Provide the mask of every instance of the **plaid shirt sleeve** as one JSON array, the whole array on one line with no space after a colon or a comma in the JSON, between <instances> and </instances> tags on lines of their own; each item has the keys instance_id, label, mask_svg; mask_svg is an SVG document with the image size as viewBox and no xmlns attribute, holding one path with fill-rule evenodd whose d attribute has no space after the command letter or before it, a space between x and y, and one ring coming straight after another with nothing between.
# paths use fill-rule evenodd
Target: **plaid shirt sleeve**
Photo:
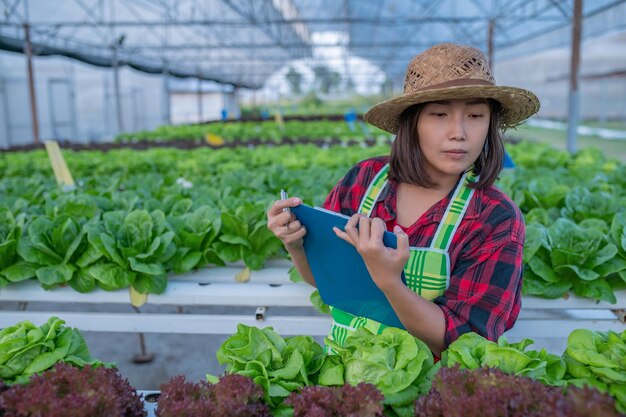
<instances>
[{"instance_id":1,"label":"plaid shirt sleeve","mask_svg":"<svg viewBox=\"0 0 626 417\"><path fill-rule=\"evenodd\" d=\"M519 215L497 224L489 235L467 254L460 254L450 276L450 285L444 294L434 300L444 313L446 323L445 342L446 347L464 333L473 331L493 341L513 326L521 309L522 261L524 238L524 226L521 214L518 210L513 210ZM480 224L480 219L476 219L477 224L472 227L484 227L485 223Z\"/></svg>"},{"instance_id":2,"label":"plaid shirt sleeve","mask_svg":"<svg viewBox=\"0 0 626 417\"><path fill-rule=\"evenodd\" d=\"M346 175L341 179L328 195L323 205L323 208L349 216L351 216L357 212L360 205L360 202L366 192L369 185L378 171L387 163L387 157L376 157L360 162L348 171Z\"/></svg>"}]
</instances>

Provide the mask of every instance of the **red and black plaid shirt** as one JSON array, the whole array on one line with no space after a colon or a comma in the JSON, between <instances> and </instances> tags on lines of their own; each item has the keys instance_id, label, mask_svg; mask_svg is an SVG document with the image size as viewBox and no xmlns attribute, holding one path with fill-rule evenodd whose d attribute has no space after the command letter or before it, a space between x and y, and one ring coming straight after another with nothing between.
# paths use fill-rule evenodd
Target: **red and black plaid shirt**
<instances>
[{"instance_id":1,"label":"red and black plaid shirt","mask_svg":"<svg viewBox=\"0 0 626 417\"><path fill-rule=\"evenodd\" d=\"M476 190L449 248L450 266L450 285L443 295L432 301L442 308L446 321L445 342L446 347L464 333L473 331L493 341L514 325L521 307L522 261L525 227L521 212L508 196L494 186ZM388 161L388 155L361 161L345 175L327 196L324 208L350 216L356 213L362 199L375 175ZM408 235L410 245L416 247L429 247L453 193L454 189L446 197L431 207L411 227L403 228ZM390 180L389 185L379 198L372 215L385 221L390 232L396 224L396 194L398 183Z\"/></svg>"}]
</instances>

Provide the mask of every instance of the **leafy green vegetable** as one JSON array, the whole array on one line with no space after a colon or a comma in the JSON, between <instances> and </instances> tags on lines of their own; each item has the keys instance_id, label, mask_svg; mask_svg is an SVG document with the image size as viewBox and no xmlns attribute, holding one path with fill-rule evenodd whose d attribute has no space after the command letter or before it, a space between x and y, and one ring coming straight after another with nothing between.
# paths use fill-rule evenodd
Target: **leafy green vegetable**
<instances>
[{"instance_id":1,"label":"leafy green vegetable","mask_svg":"<svg viewBox=\"0 0 626 417\"><path fill-rule=\"evenodd\" d=\"M215 209L209 206L202 206L192 212L176 216L172 215L167 218L167 222L172 228L175 234L174 239L176 246L176 254L170 260L172 270L177 273L182 273L212 264L223 266L224 262L217 254L212 247L212 244L220 232L221 222L219 212Z\"/></svg>"},{"instance_id":2,"label":"leafy green vegetable","mask_svg":"<svg viewBox=\"0 0 626 417\"><path fill-rule=\"evenodd\" d=\"M312 304L320 313L329 315L331 314L330 307L322 301L321 297L318 290L316 290L312 292L310 296L310 300Z\"/></svg>"},{"instance_id":3,"label":"leafy green vegetable","mask_svg":"<svg viewBox=\"0 0 626 417\"><path fill-rule=\"evenodd\" d=\"M321 346L314 341L310 336L297 336L284 339L269 327L261 329L254 327L239 324L236 333L227 339L220 347L217 352L217 358L219 363L226 366L227 373L236 373L250 378L264 389L264 400L274 412L279 414L285 412L286 408L282 401L293 392L313 384L324 362L325 355Z\"/></svg>"},{"instance_id":4,"label":"leafy green vegetable","mask_svg":"<svg viewBox=\"0 0 626 417\"><path fill-rule=\"evenodd\" d=\"M7 327L0 331L0 377L6 384L25 383L35 374L42 372L52 367L58 362L65 362L75 366L96 365L108 365L91 358L84 339L78 330L63 326L66 322L56 317L51 317L46 323L38 327L27 321L20 322L13 326Z\"/></svg>"},{"instance_id":5,"label":"leafy green vegetable","mask_svg":"<svg viewBox=\"0 0 626 417\"><path fill-rule=\"evenodd\" d=\"M529 233L524 255L525 265L525 293L540 295L550 298L558 298L571 289L578 295L614 303L616 299L607 278L625 268L625 264L615 260L618 250L615 244L609 242L605 233L598 230L596 223L588 221L582 227L564 218L560 218L547 228L539 224L529 225L528 229Z\"/></svg>"},{"instance_id":6,"label":"leafy green vegetable","mask_svg":"<svg viewBox=\"0 0 626 417\"><path fill-rule=\"evenodd\" d=\"M347 337L343 346L329 339L325 339L326 344L336 351L341 358L344 368L344 374L345 382L351 385L355 385L361 382L371 383L379 389L385 397L384 403L387 409L397 414L402 415L413 412L413 403L418 396L426 393L430 389L431 381L440 365L434 365L434 359L430 350L424 343L407 332L396 328L387 328L379 335L374 334L365 328L360 328Z\"/></svg>"},{"instance_id":7,"label":"leafy green vegetable","mask_svg":"<svg viewBox=\"0 0 626 417\"><path fill-rule=\"evenodd\" d=\"M238 200L232 203L234 210L227 211L228 206L221 213L222 233L219 237L219 241L215 246L216 254L226 261L234 262L242 258L246 266L253 270L261 269L265 260L275 254L283 246L280 242L267 227L267 220L263 217L259 218L259 213L265 213L265 205L246 202L242 204ZM225 204L233 200L226 200Z\"/></svg>"},{"instance_id":8,"label":"leafy green vegetable","mask_svg":"<svg viewBox=\"0 0 626 417\"><path fill-rule=\"evenodd\" d=\"M23 214L15 218L11 211L6 208L0 207L0 287L6 286L11 282L19 282L34 277L36 269L34 265L19 259L17 252L18 243L21 238L24 220Z\"/></svg>"},{"instance_id":9,"label":"leafy green vegetable","mask_svg":"<svg viewBox=\"0 0 626 417\"><path fill-rule=\"evenodd\" d=\"M565 206L561 211L562 215L578 223L585 219L599 219L604 221L610 223L615 214L624 209L619 200L609 193L600 191L593 192L583 186L578 186L571 190L565 198Z\"/></svg>"},{"instance_id":10,"label":"leafy green vegetable","mask_svg":"<svg viewBox=\"0 0 626 417\"><path fill-rule=\"evenodd\" d=\"M86 223L79 223L73 218L63 214L52 218L45 216L39 216L32 221L28 228L28 235L20 239L17 250L20 256L26 263L20 263L25 268L34 268L36 277L44 288L49 288L70 283L75 276L78 269L76 263L87 247L86 230L85 232Z\"/></svg>"},{"instance_id":11,"label":"leafy green vegetable","mask_svg":"<svg viewBox=\"0 0 626 417\"><path fill-rule=\"evenodd\" d=\"M569 187L566 185L556 177L543 177L541 178L531 179L524 190L526 206L528 208L539 208L546 209L560 206L568 194Z\"/></svg>"},{"instance_id":12,"label":"leafy green vegetable","mask_svg":"<svg viewBox=\"0 0 626 417\"><path fill-rule=\"evenodd\" d=\"M611 331L605 332L597 332L585 329L578 329L570 333L564 356L567 368L566 378L568 383L577 386L590 385L615 397L617 410L626 414L626 354L626 330L620 334Z\"/></svg>"},{"instance_id":13,"label":"leafy green vegetable","mask_svg":"<svg viewBox=\"0 0 626 417\"><path fill-rule=\"evenodd\" d=\"M103 288L109 290L122 288L132 285L139 293L161 293L165 290L167 282L167 276L164 264L176 254L176 248L173 242L174 232L167 230L165 217L162 211L156 210L150 213L145 210L134 210L129 213L122 211L116 211L108 212L103 215L103 223L93 225L88 230L88 240L92 247L89 258L79 260L81 265L88 266L87 273Z\"/></svg>"},{"instance_id":14,"label":"leafy green vegetable","mask_svg":"<svg viewBox=\"0 0 626 417\"><path fill-rule=\"evenodd\" d=\"M551 354L544 349L537 351L526 351L526 348L534 342L528 338L516 343L509 343L505 337L501 336L496 344L473 332L462 335L443 352L441 362L443 367L451 367L456 365L468 369L478 369L484 367L497 368L506 373L519 376L526 376L540 381L548 385L557 386L565 385L564 377L566 369L565 361L557 355Z\"/></svg>"},{"instance_id":15,"label":"leafy green vegetable","mask_svg":"<svg viewBox=\"0 0 626 417\"><path fill-rule=\"evenodd\" d=\"M619 277L626 284L626 213L622 212L615 215L610 227L609 241L613 243L618 248L618 253L615 258L608 260L605 264L600 267L602 274L610 278L611 274L615 274L614 277Z\"/></svg>"},{"instance_id":16,"label":"leafy green vegetable","mask_svg":"<svg viewBox=\"0 0 626 417\"><path fill-rule=\"evenodd\" d=\"M345 368L339 355L329 355L324 358L323 366L320 369L319 375L316 383L323 386L342 386L345 382Z\"/></svg>"}]
</instances>

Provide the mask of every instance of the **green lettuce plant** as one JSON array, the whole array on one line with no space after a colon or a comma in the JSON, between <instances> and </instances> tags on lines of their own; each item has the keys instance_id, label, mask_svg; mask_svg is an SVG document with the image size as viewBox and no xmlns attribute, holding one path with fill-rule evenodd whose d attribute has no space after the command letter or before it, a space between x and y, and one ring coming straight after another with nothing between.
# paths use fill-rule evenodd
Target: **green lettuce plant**
<instances>
[{"instance_id":1,"label":"green lettuce plant","mask_svg":"<svg viewBox=\"0 0 626 417\"><path fill-rule=\"evenodd\" d=\"M579 224L582 220L589 219L599 219L609 224L617 212L624 210L623 202L615 196L609 193L601 191L592 192L587 187L578 186L569 191L565 197L565 204L561 211L562 216L570 219Z\"/></svg>"},{"instance_id":2,"label":"green lettuce plant","mask_svg":"<svg viewBox=\"0 0 626 417\"><path fill-rule=\"evenodd\" d=\"M616 303L616 299L612 287L605 278L620 270L621 266L612 261L618 253L616 245L608 241L605 233L587 224L578 225L568 219L560 218L547 228L539 224L534 224L527 227L527 241L524 250L525 276L524 293L557 299L571 289L578 295L585 297Z\"/></svg>"},{"instance_id":3,"label":"green lettuce plant","mask_svg":"<svg viewBox=\"0 0 626 417\"><path fill-rule=\"evenodd\" d=\"M56 186L54 180L47 175L36 171L34 172L29 170L28 163L20 164L18 161L7 166L0 182L0 203L15 214L19 213L30 214L42 214L41 206L44 201L44 195L46 191L51 189Z\"/></svg>"},{"instance_id":4,"label":"green lettuce plant","mask_svg":"<svg viewBox=\"0 0 626 417\"><path fill-rule=\"evenodd\" d=\"M456 365L466 369L478 369L484 367L497 368L508 374L529 377L552 386L565 386L564 377L566 369L564 360L557 355L551 354L544 349L537 351L525 349L534 342L530 339L524 339L517 343L509 343L505 337L501 336L496 344L475 333L471 332L462 335L447 348L442 354L441 362L443 367L452 367Z\"/></svg>"},{"instance_id":5,"label":"green lettuce plant","mask_svg":"<svg viewBox=\"0 0 626 417\"><path fill-rule=\"evenodd\" d=\"M517 165L527 169L534 168L545 168L554 169L566 166L570 163L572 157L568 152L556 149L548 144L542 144L530 141L524 141L515 145L507 147L508 152Z\"/></svg>"},{"instance_id":6,"label":"green lettuce plant","mask_svg":"<svg viewBox=\"0 0 626 417\"><path fill-rule=\"evenodd\" d=\"M299 336L283 338L270 327L261 329L254 327L239 324L236 332L221 345L217 352L217 359L219 363L226 366L226 372L239 374L250 378L264 389L264 402L270 406L275 416L289 415L289 408L284 404L284 400L293 392L298 391L304 387L313 385L317 374L322 366L325 356L322 347L309 336ZM217 383L217 377L207 376L210 382Z\"/></svg>"},{"instance_id":7,"label":"green lettuce plant","mask_svg":"<svg viewBox=\"0 0 626 417\"><path fill-rule=\"evenodd\" d=\"M13 326L6 327L0 331L0 379L8 384L25 383L35 374L42 372L52 367L58 362L64 362L76 366L94 365L95 366L108 365L91 358L88 348L80 332L76 329L64 326L66 322L56 317L52 317L41 326L37 326L28 321L22 321Z\"/></svg>"},{"instance_id":8,"label":"green lettuce plant","mask_svg":"<svg viewBox=\"0 0 626 417\"><path fill-rule=\"evenodd\" d=\"M31 278L35 276L35 266L19 259L17 252L18 243L21 238L24 220L24 216L21 215L16 218L9 209L0 206L0 287L3 287L12 282L19 282Z\"/></svg>"},{"instance_id":9,"label":"green lettuce plant","mask_svg":"<svg viewBox=\"0 0 626 417\"><path fill-rule=\"evenodd\" d=\"M214 249L218 256L228 262L235 262L242 259L246 265L253 270L261 269L266 259L277 253L282 246L280 242L267 227L267 220L264 214L266 210L265 204L245 202L239 200L233 210L223 209L221 213L221 233L214 245Z\"/></svg>"},{"instance_id":10,"label":"green lettuce plant","mask_svg":"<svg viewBox=\"0 0 626 417\"><path fill-rule=\"evenodd\" d=\"M440 365L434 365L434 359L431 351L424 343L407 332L396 328L386 328L380 335L374 334L365 328L360 328L346 338L343 346L326 338L325 343L337 352L343 365L345 382L351 385L356 385L361 382L373 384L381 391L385 398L384 403L387 415L409 416L414 414L414 402L418 396L427 393L430 389L432 380Z\"/></svg>"},{"instance_id":11,"label":"green lettuce plant","mask_svg":"<svg viewBox=\"0 0 626 417\"><path fill-rule=\"evenodd\" d=\"M171 186L173 187L166 187L160 194L165 194L161 197L152 195L143 199L143 208L149 211L159 210L165 213L166 217L183 215L191 211L194 203L192 199L187 196L182 195L181 191L176 189L179 187Z\"/></svg>"},{"instance_id":12,"label":"green lettuce plant","mask_svg":"<svg viewBox=\"0 0 626 417\"><path fill-rule=\"evenodd\" d=\"M35 218L28 227L28 234L20 239L17 250L19 255L27 263L21 263L22 279L26 276L28 271L33 268L34 274L43 287L47 289L62 285L70 284L76 289L82 289L76 283L84 273L77 261L82 257L88 246L86 235L87 224L94 224L97 219L86 223L84 219L76 219L64 214L55 217L41 216Z\"/></svg>"},{"instance_id":13,"label":"green lettuce plant","mask_svg":"<svg viewBox=\"0 0 626 417\"><path fill-rule=\"evenodd\" d=\"M164 214L160 211L133 210L129 213L122 211L115 211L104 213L102 222L88 228L88 238L90 246L86 254L76 264L86 268L87 274L103 288L109 290L124 288L130 285L140 293L163 293L167 284L167 275L164 264L176 254L176 248L173 242L174 232L168 230Z\"/></svg>"},{"instance_id":14,"label":"green lettuce plant","mask_svg":"<svg viewBox=\"0 0 626 417\"><path fill-rule=\"evenodd\" d=\"M615 215L611 224L609 234L609 240L617 247L618 253L614 258L606 262L604 267L608 276L612 272L621 279L624 284L626 284L626 213L622 212Z\"/></svg>"},{"instance_id":15,"label":"green lettuce plant","mask_svg":"<svg viewBox=\"0 0 626 417\"><path fill-rule=\"evenodd\" d=\"M174 242L176 245L176 253L170 261L171 269L177 273L182 273L187 272L193 269L201 268L211 264L223 266L224 262L218 255L212 245L220 232L221 226L221 218L218 210L208 206L202 206L194 211L175 216L167 216L167 222L175 233Z\"/></svg>"},{"instance_id":16,"label":"green lettuce plant","mask_svg":"<svg viewBox=\"0 0 626 417\"><path fill-rule=\"evenodd\" d=\"M567 369L566 379L569 384L579 386L589 385L609 394L615 398L617 410L622 413L626 413L626 330L620 334L612 331L604 332L597 332L585 329L577 329L570 333L565 353L563 355Z\"/></svg>"},{"instance_id":17,"label":"green lettuce plant","mask_svg":"<svg viewBox=\"0 0 626 417\"><path fill-rule=\"evenodd\" d=\"M59 189L52 192L47 193L43 206L44 214L50 218L54 218L62 214L68 216L81 223L85 223L88 220L98 216L101 211L94 197L79 190L68 192L64 192Z\"/></svg>"},{"instance_id":18,"label":"green lettuce plant","mask_svg":"<svg viewBox=\"0 0 626 417\"><path fill-rule=\"evenodd\" d=\"M540 208L547 209L553 207L558 207L562 206L564 200L570 189L567 185L563 184L562 180L555 176L544 176L529 180L524 190L525 200L524 209Z\"/></svg>"}]
</instances>

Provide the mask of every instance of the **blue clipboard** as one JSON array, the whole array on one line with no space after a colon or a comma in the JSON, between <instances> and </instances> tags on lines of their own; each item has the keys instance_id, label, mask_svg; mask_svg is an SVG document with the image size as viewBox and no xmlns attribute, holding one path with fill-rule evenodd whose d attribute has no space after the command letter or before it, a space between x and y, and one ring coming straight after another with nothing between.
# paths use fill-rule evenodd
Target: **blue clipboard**
<instances>
[{"instance_id":1,"label":"blue clipboard","mask_svg":"<svg viewBox=\"0 0 626 417\"><path fill-rule=\"evenodd\" d=\"M317 207L301 204L290 209L296 217L307 229L307 233L304 238L304 251L322 299L326 304L355 315L370 318L386 325L404 329L404 327L384 294L373 281L361 256L354 247L336 236L332 228L337 227L343 230L350 217ZM385 231L383 238L386 247L397 248L397 239L395 234ZM401 278L406 285L404 272Z\"/></svg>"}]
</instances>

